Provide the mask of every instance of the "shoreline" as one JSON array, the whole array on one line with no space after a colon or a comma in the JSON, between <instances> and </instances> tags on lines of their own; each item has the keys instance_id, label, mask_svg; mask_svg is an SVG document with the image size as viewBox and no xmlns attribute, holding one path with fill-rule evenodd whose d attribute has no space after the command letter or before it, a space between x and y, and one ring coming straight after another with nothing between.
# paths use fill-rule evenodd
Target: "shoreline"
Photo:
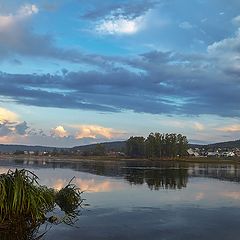
<instances>
[{"instance_id":1,"label":"shoreline","mask_svg":"<svg viewBox=\"0 0 240 240\"><path fill-rule=\"evenodd\" d=\"M240 164L240 157L231 158L225 159L227 158L221 158L199 157L189 157L178 159L160 159L132 158L122 157L100 156L67 156L63 155L57 156L34 156L18 155L14 155L0 154L0 161L3 160L18 160L39 161L64 162L74 162L91 161L95 161L122 162L130 161L143 162L164 162L185 163L196 163L217 164Z\"/></svg>"}]
</instances>

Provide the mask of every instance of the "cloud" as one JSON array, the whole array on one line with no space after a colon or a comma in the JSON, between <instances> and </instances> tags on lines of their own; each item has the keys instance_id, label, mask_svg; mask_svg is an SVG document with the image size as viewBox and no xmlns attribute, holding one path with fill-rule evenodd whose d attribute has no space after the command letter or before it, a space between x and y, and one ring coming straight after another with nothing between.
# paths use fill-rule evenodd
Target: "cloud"
<instances>
[{"instance_id":1,"label":"cloud","mask_svg":"<svg viewBox=\"0 0 240 240\"><path fill-rule=\"evenodd\" d=\"M20 47L19 42L27 42L17 38L15 51L24 50L24 54L32 54L36 56L48 56L78 62L82 62L99 65L97 69L85 71L65 71L59 74L14 74L0 73L0 95L7 100L20 104L47 107L82 109L105 112L118 112L128 110L141 113L161 114L194 115L209 114L221 116L240 117L239 103L240 99L239 88L240 64L239 52L240 46L240 35L238 31L233 37L223 39L208 46L207 53L186 54L169 51L165 52L159 51L152 51L130 57L122 57L114 56L108 57L100 55L83 55L76 51L66 51L53 46L51 39L40 41L38 37L32 42ZM35 44L44 48L36 48ZM9 44L8 49L14 49ZM48 43L48 48L44 46Z\"/></svg>"},{"instance_id":2,"label":"cloud","mask_svg":"<svg viewBox=\"0 0 240 240\"><path fill-rule=\"evenodd\" d=\"M101 34L111 34L109 35L118 34L133 34L137 32L141 29L143 23L143 19L142 17L138 17L134 19L128 19L123 16L119 16L117 17L109 17L99 22L96 27L96 31Z\"/></svg>"},{"instance_id":3,"label":"cloud","mask_svg":"<svg viewBox=\"0 0 240 240\"><path fill-rule=\"evenodd\" d=\"M202 124L198 122L195 122L193 126L193 128L197 130L198 131L203 131L205 128L206 127Z\"/></svg>"},{"instance_id":4,"label":"cloud","mask_svg":"<svg viewBox=\"0 0 240 240\"><path fill-rule=\"evenodd\" d=\"M6 125L8 124L6 123L2 123L4 124L0 124L0 135L1 137L8 136L11 132L12 134L12 129Z\"/></svg>"},{"instance_id":5,"label":"cloud","mask_svg":"<svg viewBox=\"0 0 240 240\"><path fill-rule=\"evenodd\" d=\"M240 26L240 15L237 16L232 19L232 23L238 26Z\"/></svg>"},{"instance_id":6,"label":"cloud","mask_svg":"<svg viewBox=\"0 0 240 240\"><path fill-rule=\"evenodd\" d=\"M41 34L37 33L32 30L31 22L32 16L37 14L39 10L36 5L24 5L14 14L4 15L0 15L0 60L7 60L13 56L14 57L17 55L25 57L34 57L48 59L55 59L84 65L99 66L103 66L109 64L111 64L111 60L106 57L95 54L87 54L83 53L77 49L63 48L57 46L54 36L49 34Z\"/></svg>"},{"instance_id":7,"label":"cloud","mask_svg":"<svg viewBox=\"0 0 240 240\"><path fill-rule=\"evenodd\" d=\"M179 25L179 27L186 30L191 29L194 27L191 25L192 24L186 21L183 22L182 21Z\"/></svg>"},{"instance_id":8,"label":"cloud","mask_svg":"<svg viewBox=\"0 0 240 240\"><path fill-rule=\"evenodd\" d=\"M4 15L0 15L0 32L4 30L8 30L18 24L19 21L24 21L26 17L27 18L34 14L37 14L38 12L39 11L37 6L35 5L26 4L21 7L20 8L17 12L16 14Z\"/></svg>"},{"instance_id":9,"label":"cloud","mask_svg":"<svg viewBox=\"0 0 240 240\"><path fill-rule=\"evenodd\" d=\"M219 128L217 130L225 132L240 132L240 124L234 124L232 125L231 125Z\"/></svg>"},{"instance_id":10,"label":"cloud","mask_svg":"<svg viewBox=\"0 0 240 240\"><path fill-rule=\"evenodd\" d=\"M51 133L53 137L54 136L62 138L70 136L69 135L67 131L65 130L63 126L57 126L56 128L52 129Z\"/></svg>"},{"instance_id":11,"label":"cloud","mask_svg":"<svg viewBox=\"0 0 240 240\"><path fill-rule=\"evenodd\" d=\"M88 0L89 8L81 17L82 18L90 20L94 20L98 19L98 20L110 15L115 16L115 17L121 15L130 19L132 19L136 18L145 14L150 10L154 8L156 5L160 4L161 1L157 0L133 0L130 2L126 0L122 0L116 1L106 0L102 2L100 5L98 0Z\"/></svg>"},{"instance_id":12,"label":"cloud","mask_svg":"<svg viewBox=\"0 0 240 240\"><path fill-rule=\"evenodd\" d=\"M1 136L0 134L0 140L1 144L6 144L13 143L15 139L13 136Z\"/></svg>"},{"instance_id":13,"label":"cloud","mask_svg":"<svg viewBox=\"0 0 240 240\"><path fill-rule=\"evenodd\" d=\"M15 125L15 133L19 135L25 135L26 134L26 130L29 129L29 128L26 121L23 122Z\"/></svg>"},{"instance_id":14,"label":"cloud","mask_svg":"<svg viewBox=\"0 0 240 240\"><path fill-rule=\"evenodd\" d=\"M27 134L26 130L29 129L29 128L26 122L10 122L6 121L2 123L0 123L0 136L15 136L17 135L22 136L27 135Z\"/></svg>"},{"instance_id":15,"label":"cloud","mask_svg":"<svg viewBox=\"0 0 240 240\"><path fill-rule=\"evenodd\" d=\"M73 125L74 128L78 129L78 131L76 135L76 139L88 138L92 138L95 139L98 137L102 137L106 139L110 139L117 136L121 135L122 133L111 128L108 128L97 125Z\"/></svg>"},{"instance_id":16,"label":"cloud","mask_svg":"<svg viewBox=\"0 0 240 240\"><path fill-rule=\"evenodd\" d=\"M128 110L157 114L180 114L189 115L210 114L222 116L240 116L240 112L238 102L240 102L239 88L236 82L238 78L233 72L229 75L230 67L227 73L226 64L219 64L223 55L209 53L205 54L195 54L191 55L168 52L153 51L130 58L115 58L115 62L123 67L113 67L106 64L101 70L72 72L67 72L63 75L39 74L12 74L0 73L0 95L8 98L20 104L49 107L80 109L84 109L108 112L116 112ZM232 60L236 65L238 60Z\"/></svg>"},{"instance_id":17,"label":"cloud","mask_svg":"<svg viewBox=\"0 0 240 240\"><path fill-rule=\"evenodd\" d=\"M8 141L10 139L14 138L15 135L19 135L19 136L27 134L26 131L29 128L26 122L20 122L17 114L4 108L0 108L0 137L1 135L2 139L5 139L4 142Z\"/></svg>"},{"instance_id":18,"label":"cloud","mask_svg":"<svg viewBox=\"0 0 240 240\"><path fill-rule=\"evenodd\" d=\"M0 107L0 124L6 122L14 122L18 121L18 115L15 113L5 108Z\"/></svg>"},{"instance_id":19,"label":"cloud","mask_svg":"<svg viewBox=\"0 0 240 240\"><path fill-rule=\"evenodd\" d=\"M138 32L144 28L146 24L146 19L145 18L148 12L158 5L161 1L153 0L145 0L147 1L139 0L134 0L130 2L123 0L116 2L106 1L100 6L94 0L90 2L90 6L94 8L82 15L82 18L95 21L95 25L96 25L95 29L97 33L101 34L114 35L114 34L121 35L127 35L134 34Z\"/></svg>"}]
</instances>

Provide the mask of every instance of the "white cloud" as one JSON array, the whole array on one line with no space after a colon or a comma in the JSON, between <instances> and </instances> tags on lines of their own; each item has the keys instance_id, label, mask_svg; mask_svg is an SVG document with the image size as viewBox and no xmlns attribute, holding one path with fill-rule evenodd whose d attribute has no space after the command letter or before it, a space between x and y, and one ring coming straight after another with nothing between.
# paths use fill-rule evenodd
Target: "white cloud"
<instances>
[{"instance_id":1,"label":"white cloud","mask_svg":"<svg viewBox=\"0 0 240 240\"><path fill-rule=\"evenodd\" d=\"M232 19L232 23L238 26L240 26L240 15L236 16L236 17Z\"/></svg>"},{"instance_id":2,"label":"white cloud","mask_svg":"<svg viewBox=\"0 0 240 240\"><path fill-rule=\"evenodd\" d=\"M196 122L193 124L193 128L198 131L203 131L205 129L204 125L198 122Z\"/></svg>"},{"instance_id":3,"label":"white cloud","mask_svg":"<svg viewBox=\"0 0 240 240\"><path fill-rule=\"evenodd\" d=\"M186 21L182 22L179 24L179 27L186 30L191 29L194 27L188 22Z\"/></svg>"},{"instance_id":4,"label":"white cloud","mask_svg":"<svg viewBox=\"0 0 240 240\"><path fill-rule=\"evenodd\" d=\"M52 132L52 136L60 137L61 138L69 136L68 132L65 130L63 126L57 126L56 128L52 129L51 134Z\"/></svg>"},{"instance_id":5,"label":"white cloud","mask_svg":"<svg viewBox=\"0 0 240 240\"><path fill-rule=\"evenodd\" d=\"M119 16L114 16L108 17L98 23L96 27L96 31L101 34L108 34L112 35L117 34L133 34L139 31L142 27L143 21L143 17L138 17L133 19L129 19L121 15Z\"/></svg>"},{"instance_id":6,"label":"white cloud","mask_svg":"<svg viewBox=\"0 0 240 240\"><path fill-rule=\"evenodd\" d=\"M27 4L23 6L19 9L18 14L18 16L30 16L30 15L38 13L39 10L37 6L35 5Z\"/></svg>"},{"instance_id":7,"label":"white cloud","mask_svg":"<svg viewBox=\"0 0 240 240\"><path fill-rule=\"evenodd\" d=\"M233 37L224 39L218 42L214 42L214 43L208 46L208 53L213 54L211 55L222 54L227 54L236 52L237 49L238 51L240 44L240 30L239 30L235 33L237 34Z\"/></svg>"}]
</instances>

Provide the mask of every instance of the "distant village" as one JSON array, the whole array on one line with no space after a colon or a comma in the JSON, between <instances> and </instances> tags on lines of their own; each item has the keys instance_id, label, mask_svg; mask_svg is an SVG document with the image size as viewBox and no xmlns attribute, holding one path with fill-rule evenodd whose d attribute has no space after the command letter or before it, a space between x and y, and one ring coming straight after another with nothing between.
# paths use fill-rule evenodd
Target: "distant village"
<instances>
[{"instance_id":1,"label":"distant village","mask_svg":"<svg viewBox=\"0 0 240 240\"><path fill-rule=\"evenodd\" d=\"M189 156L196 157L222 157L226 158L230 157L240 157L240 148L209 148L207 149L203 147L201 148L189 148L187 151Z\"/></svg>"},{"instance_id":2,"label":"distant village","mask_svg":"<svg viewBox=\"0 0 240 240\"><path fill-rule=\"evenodd\" d=\"M114 151L114 149L106 151L104 148L99 146L100 144L94 149L89 150L85 150L59 149L55 149L47 151L20 151L18 150L14 152L6 152L1 154L14 155L36 156L46 156L51 157L64 155L69 156L99 156L120 157L127 157L127 155L124 150L120 151ZM240 148L209 148L207 149L203 147L201 148L191 148L187 149L187 155L190 157L196 157L196 158L200 157L223 158L227 158L240 157Z\"/></svg>"}]
</instances>

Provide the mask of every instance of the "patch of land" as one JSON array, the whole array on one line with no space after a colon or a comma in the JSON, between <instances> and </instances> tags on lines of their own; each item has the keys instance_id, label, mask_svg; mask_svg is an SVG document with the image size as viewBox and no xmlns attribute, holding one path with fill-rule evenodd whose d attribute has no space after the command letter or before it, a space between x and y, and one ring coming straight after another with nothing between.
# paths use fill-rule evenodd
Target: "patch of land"
<instances>
[{"instance_id":1,"label":"patch of land","mask_svg":"<svg viewBox=\"0 0 240 240\"><path fill-rule=\"evenodd\" d=\"M232 164L240 164L240 157L231 157L227 158L219 157L189 157L170 159L171 158L161 159L154 158L154 159L137 158L133 158L114 156L68 156L64 155L52 156L34 156L22 154L23 155L16 155L0 154L0 161L3 160L20 160L41 161L63 162L75 162L87 160L85 161L120 161L145 161L149 162L156 161L162 162L161 161L167 162L165 161L174 162L182 162L197 163L201 163Z\"/></svg>"}]
</instances>

